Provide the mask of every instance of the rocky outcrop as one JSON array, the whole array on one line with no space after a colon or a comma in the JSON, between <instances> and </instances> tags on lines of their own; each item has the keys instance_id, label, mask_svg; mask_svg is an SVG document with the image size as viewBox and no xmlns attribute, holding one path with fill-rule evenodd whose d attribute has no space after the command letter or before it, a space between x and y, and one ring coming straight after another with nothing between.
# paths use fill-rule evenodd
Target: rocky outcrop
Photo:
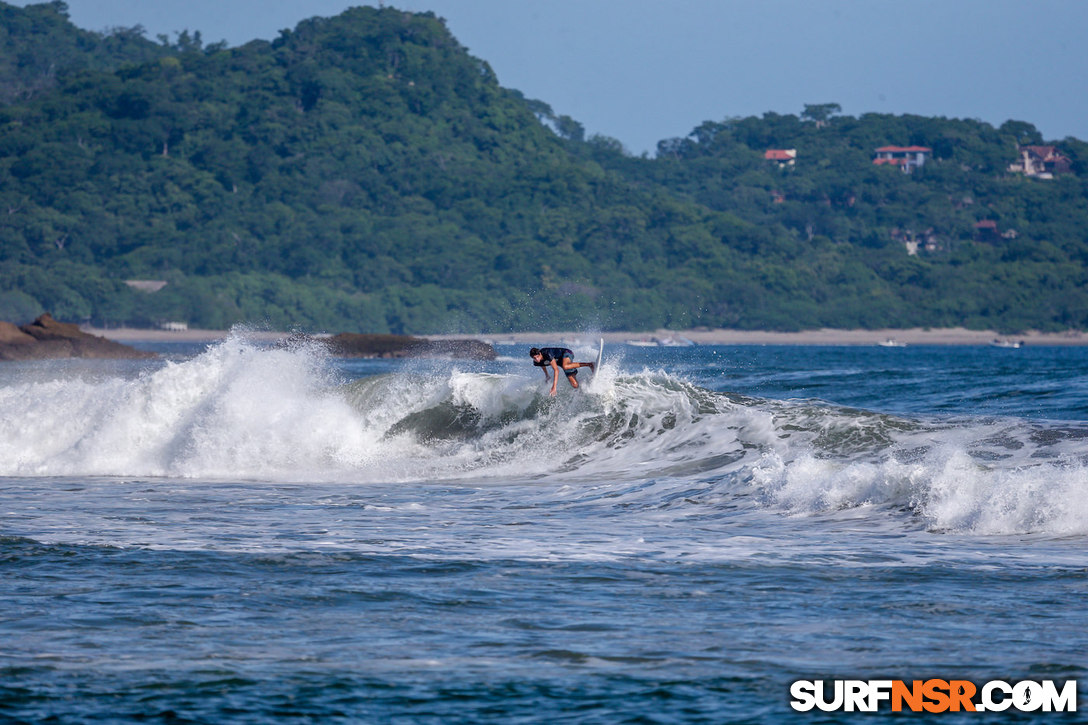
<instances>
[{"instance_id":1,"label":"rocky outcrop","mask_svg":"<svg viewBox=\"0 0 1088 725\"><path fill-rule=\"evenodd\" d=\"M494 360L496 356L495 350L490 344L471 339L432 340L402 335L342 333L320 341L333 355L342 357L389 358L425 357L434 357L476 360Z\"/></svg>"},{"instance_id":2,"label":"rocky outcrop","mask_svg":"<svg viewBox=\"0 0 1088 725\"><path fill-rule=\"evenodd\" d=\"M36 342L35 338L19 329L17 326L9 322L0 321L0 345L6 345L11 344L15 345L26 344L31 344Z\"/></svg>"},{"instance_id":3,"label":"rocky outcrop","mask_svg":"<svg viewBox=\"0 0 1088 725\"><path fill-rule=\"evenodd\" d=\"M49 313L45 313L31 323L19 327L7 322L0 322L0 361L69 358L140 359L157 357L154 353L141 351L119 343L83 332L75 324L58 322Z\"/></svg>"}]
</instances>

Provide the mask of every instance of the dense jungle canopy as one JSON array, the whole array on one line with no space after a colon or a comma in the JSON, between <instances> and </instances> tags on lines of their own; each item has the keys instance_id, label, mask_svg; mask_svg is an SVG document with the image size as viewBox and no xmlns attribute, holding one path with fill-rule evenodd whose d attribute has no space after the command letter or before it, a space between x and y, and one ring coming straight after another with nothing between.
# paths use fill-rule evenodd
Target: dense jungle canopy
<instances>
[{"instance_id":1,"label":"dense jungle canopy","mask_svg":"<svg viewBox=\"0 0 1088 725\"><path fill-rule=\"evenodd\" d=\"M108 325L154 325L171 319L214 329L241 322L285 329L420 333L560 328L641 329L705 326L757 329L953 326L1015 330L1088 328L1088 145L1076 139L1045 141L1031 124L872 114L848 117L834 104L807 105L798 115L774 114L701 123L686 137L661 141L656 156L631 157L614 138L586 136L578 122L499 84L487 62L471 57L434 15L361 7L336 17L309 19L271 42L205 46L198 32L150 41L138 26L91 34L70 24L62 1L17 8L0 2L0 319L24 321L47 309L60 319ZM1021 145L1055 145L1070 170L1045 180L1009 171ZM890 145L930 148L925 165L907 174L894 164L873 164L875 149ZM769 149L796 150L792 163L764 158Z\"/></svg>"}]
</instances>

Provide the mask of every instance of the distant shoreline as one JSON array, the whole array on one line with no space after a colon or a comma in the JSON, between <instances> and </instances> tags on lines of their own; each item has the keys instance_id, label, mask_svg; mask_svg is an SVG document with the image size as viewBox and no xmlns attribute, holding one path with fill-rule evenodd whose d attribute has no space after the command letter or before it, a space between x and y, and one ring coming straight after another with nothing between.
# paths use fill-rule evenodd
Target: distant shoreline
<instances>
[{"instance_id":1,"label":"distant shoreline","mask_svg":"<svg viewBox=\"0 0 1088 725\"><path fill-rule=\"evenodd\" d=\"M80 326L83 332L119 342L129 343L140 342L172 342L195 343L214 342L225 338L230 334L230 330L193 329L178 331L172 331L157 329L129 328L99 328ZM264 341L276 341L289 337L291 333L262 330L248 330L244 335L249 338Z\"/></svg>"},{"instance_id":2,"label":"distant shoreline","mask_svg":"<svg viewBox=\"0 0 1088 725\"><path fill-rule=\"evenodd\" d=\"M947 346L989 346L996 340L1023 342L1024 346L1088 346L1088 333L1080 331L1056 333L1027 332L1013 335L1004 335L991 331L968 330L963 328L914 329L854 330L826 329L792 332L781 332L714 329L680 330L659 330L652 332L584 332L562 331L473 334L418 335L430 339L473 338L493 343L538 344L565 342L588 344L600 337L610 344L620 344L630 340L688 340L698 344L743 345L860 346L874 346L891 340L906 346L942 345ZM85 332L120 342L179 342L196 343L213 342L227 337L230 331L195 329L178 331L126 328L104 329L83 327ZM268 331L248 331L247 337L264 341L276 341L288 337L291 333Z\"/></svg>"}]
</instances>

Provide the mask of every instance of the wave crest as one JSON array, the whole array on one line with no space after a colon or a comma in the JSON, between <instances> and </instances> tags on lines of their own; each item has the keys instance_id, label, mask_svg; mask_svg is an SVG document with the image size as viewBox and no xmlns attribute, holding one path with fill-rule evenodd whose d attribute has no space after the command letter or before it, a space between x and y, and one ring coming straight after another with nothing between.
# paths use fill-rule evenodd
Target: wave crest
<instances>
[{"instance_id":1,"label":"wave crest","mask_svg":"<svg viewBox=\"0 0 1088 725\"><path fill-rule=\"evenodd\" d=\"M607 363L587 389L550 398L534 371L512 374L436 367L343 382L323 354L314 348L262 349L235 336L194 358L149 369L137 376L17 381L0 387L0 476L128 476L350 482L466 480L521 481L559 477L565 482L637 482L638 496L664 496L673 509L688 499L660 493L663 489L690 490L693 483L712 488L715 507L762 506L794 515L826 515L845 510L898 516L935 531L996 534L1040 531L1058 535L1087 533L1088 430L1078 425L1053 425L1014 420L913 420L808 401L770 401L714 392L659 371L624 372Z\"/></svg>"}]
</instances>

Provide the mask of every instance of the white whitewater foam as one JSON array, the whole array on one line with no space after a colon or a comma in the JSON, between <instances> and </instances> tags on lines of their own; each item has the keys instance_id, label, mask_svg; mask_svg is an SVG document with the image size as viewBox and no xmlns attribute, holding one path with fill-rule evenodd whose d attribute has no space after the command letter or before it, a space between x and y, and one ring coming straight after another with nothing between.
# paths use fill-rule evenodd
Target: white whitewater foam
<instances>
[{"instance_id":1,"label":"white whitewater foam","mask_svg":"<svg viewBox=\"0 0 1088 725\"><path fill-rule=\"evenodd\" d=\"M808 402L740 399L708 391L659 371L625 372L607 361L587 391L550 398L540 375L480 373L453 368L399 373L342 384L320 352L311 348L262 349L234 336L192 359L151 369L136 378L58 379L0 385L0 476L134 476L267 481L366 482L559 480L578 485L636 483L622 498L626 506L682 510L689 497L700 508L760 505L800 516L874 506L882 516L907 514L931 530L983 534L1038 532L1060 535L1088 534L1088 436L1081 430L1016 421L917 422ZM711 495L671 498L669 491L686 492L694 482L711 486Z\"/></svg>"},{"instance_id":2,"label":"white whitewater foam","mask_svg":"<svg viewBox=\"0 0 1088 725\"><path fill-rule=\"evenodd\" d=\"M75 380L23 384L0 389L0 473L7 475L78 475L252 477L307 471L315 467L355 465L365 461L369 440L354 411L339 397L330 393L321 373L318 358L311 350L259 350L234 337L191 360L167 365L133 380L114 379L98 382Z\"/></svg>"},{"instance_id":3,"label":"white whitewater foam","mask_svg":"<svg viewBox=\"0 0 1088 725\"><path fill-rule=\"evenodd\" d=\"M767 455L753 470L752 483L769 504L795 514L817 514L866 506L911 510L930 530L985 535L1044 533L1055 535L1088 535L1088 469L1080 462L1059 463L1047 462L1026 466L1003 467L980 463L959 446L945 445L932 450L922 462L902 463L889 459L879 462L845 462L818 458L808 453L788 462L775 454Z\"/></svg>"}]
</instances>

